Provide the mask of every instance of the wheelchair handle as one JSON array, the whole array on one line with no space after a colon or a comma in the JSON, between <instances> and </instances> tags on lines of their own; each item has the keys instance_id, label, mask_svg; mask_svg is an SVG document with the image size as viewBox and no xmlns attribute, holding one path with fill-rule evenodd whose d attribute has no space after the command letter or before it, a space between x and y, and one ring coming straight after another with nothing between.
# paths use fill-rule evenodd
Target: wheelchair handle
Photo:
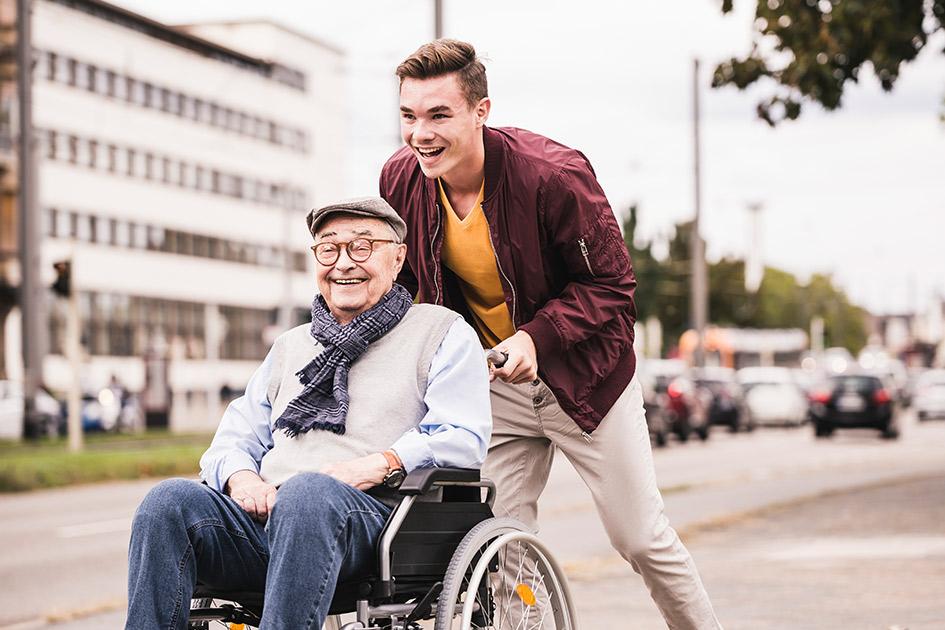
<instances>
[{"instance_id":1,"label":"wheelchair handle","mask_svg":"<svg viewBox=\"0 0 945 630\"><path fill-rule=\"evenodd\" d=\"M496 350L497 349L489 349L486 354L486 360L492 367L499 368L503 367L508 359L508 353Z\"/></svg>"}]
</instances>

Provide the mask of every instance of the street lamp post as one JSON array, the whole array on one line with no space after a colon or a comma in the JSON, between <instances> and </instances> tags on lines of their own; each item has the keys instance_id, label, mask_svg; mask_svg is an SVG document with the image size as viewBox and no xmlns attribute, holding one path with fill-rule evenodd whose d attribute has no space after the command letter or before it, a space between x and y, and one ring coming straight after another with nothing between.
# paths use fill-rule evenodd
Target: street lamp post
<instances>
[{"instance_id":1,"label":"street lamp post","mask_svg":"<svg viewBox=\"0 0 945 630\"><path fill-rule=\"evenodd\" d=\"M693 164L694 186L694 204L695 210L690 241L691 280L690 287L690 322L697 336L693 357L695 366L704 367L704 339L708 307L707 274L705 259L705 249L700 229L701 211L701 166L700 143L700 110L699 59L693 59L693 136L694 158Z\"/></svg>"}]
</instances>

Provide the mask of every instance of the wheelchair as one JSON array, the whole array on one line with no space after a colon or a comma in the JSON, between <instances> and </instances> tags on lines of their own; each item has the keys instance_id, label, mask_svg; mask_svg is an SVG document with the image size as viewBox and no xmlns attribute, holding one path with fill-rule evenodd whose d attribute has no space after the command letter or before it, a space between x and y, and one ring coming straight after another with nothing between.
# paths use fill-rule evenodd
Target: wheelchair
<instances>
[{"instance_id":1,"label":"wheelchair","mask_svg":"<svg viewBox=\"0 0 945 630\"><path fill-rule=\"evenodd\" d=\"M413 471L397 490L397 503L380 535L376 549L378 561L374 575L354 583L337 584L324 630L466 630L520 628L575 630L576 620L566 577L544 544L515 519L494 517L492 507L495 495L495 484L480 477L478 469L434 468ZM192 630L210 630L217 627L236 629L258 626L264 602L262 593L216 593L198 585L192 601L188 628ZM356 619L343 625L341 615L354 612Z\"/></svg>"}]
</instances>

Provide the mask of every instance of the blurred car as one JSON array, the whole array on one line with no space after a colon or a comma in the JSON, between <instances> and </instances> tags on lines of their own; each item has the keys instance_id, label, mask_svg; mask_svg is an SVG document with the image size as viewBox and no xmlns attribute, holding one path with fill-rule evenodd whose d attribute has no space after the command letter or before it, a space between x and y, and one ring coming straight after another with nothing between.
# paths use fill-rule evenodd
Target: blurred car
<instances>
[{"instance_id":1,"label":"blurred car","mask_svg":"<svg viewBox=\"0 0 945 630\"><path fill-rule=\"evenodd\" d=\"M708 391L698 388L688 376L681 375L669 382L663 395L665 402L663 406L665 416L672 431L681 442L686 442L693 432L704 442L709 438L709 409L711 405L711 395Z\"/></svg>"},{"instance_id":2,"label":"blurred car","mask_svg":"<svg viewBox=\"0 0 945 630\"><path fill-rule=\"evenodd\" d=\"M808 420L809 404L807 395L795 379L791 369L783 367L747 367L741 369L735 374L744 396L744 403L748 416L747 422L754 425L777 426L800 426Z\"/></svg>"},{"instance_id":3,"label":"blurred car","mask_svg":"<svg viewBox=\"0 0 945 630\"><path fill-rule=\"evenodd\" d=\"M811 416L817 437L829 437L837 428L872 428L880 430L884 438L895 438L899 436L894 417L894 399L886 384L877 375L862 373L860 374L847 374L830 377L823 386L817 389L811 396Z\"/></svg>"},{"instance_id":4,"label":"blurred car","mask_svg":"<svg viewBox=\"0 0 945 630\"><path fill-rule=\"evenodd\" d=\"M945 417L945 370L941 369L927 371L920 375L916 381L913 397L913 407L920 422L937 417Z\"/></svg>"},{"instance_id":5,"label":"blurred car","mask_svg":"<svg viewBox=\"0 0 945 630\"><path fill-rule=\"evenodd\" d=\"M664 427L684 443L694 431L703 440L708 439L708 403L702 393L698 392L690 379L686 376L687 366L684 361L677 359L650 359L645 362L644 372L651 381L654 398L653 407L659 407Z\"/></svg>"},{"instance_id":6,"label":"blurred car","mask_svg":"<svg viewBox=\"0 0 945 630\"><path fill-rule=\"evenodd\" d=\"M667 444L670 431L660 401L660 396L656 390L656 382L647 369L648 361L640 359L637 365L636 376L641 386L647 423L651 439L656 446L663 447Z\"/></svg>"},{"instance_id":7,"label":"blurred car","mask_svg":"<svg viewBox=\"0 0 945 630\"><path fill-rule=\"evenodd\" d=\"M64 421L62 408L59 402L44 389L38 388L34 403L36 412L33 417L24 422L24 397L23 388L21 383L8 380L0 380L0 439L7 439L18 440L24 437L33 439L45 436L55 436Z\"/></svg>"},{"instance_id":8,"label":"blurred car","mask_svg":"<svg viewBox=\"0 0 945 630\"><path fill-rule=\"evenodd\" d=\"M752 430L756 427L745 411L742 391L736 379L736 373L734 369L723 367L706 367L701 369L695 368L689 373L696 387L707 392L709 398L708 421L710 425L725 425L733 432L741 430Z\"/></svg>"},{"instance_id":9,"label":"blurred car","mask_svg":"<svg viewBox=\"0 0 945 630\"><path fill-rule=\"evenodd\" d=\"M84 432L107 431L133 431L143 428L144 422L143 412L139 404L136 396L127 394L124 390L111 386L99 390L97 394L86 393L82 398L81 413L81 423Z\"/></svg>"}]
</instances>

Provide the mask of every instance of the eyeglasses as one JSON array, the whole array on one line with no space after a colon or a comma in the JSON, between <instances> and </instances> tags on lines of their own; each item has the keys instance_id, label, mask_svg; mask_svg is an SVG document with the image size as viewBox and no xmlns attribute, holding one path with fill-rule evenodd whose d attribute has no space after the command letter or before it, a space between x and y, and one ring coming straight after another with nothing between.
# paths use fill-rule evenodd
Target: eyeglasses
<instances>
[{"instance_id":1,"label":"eyeglasses","mask_svg":"<svg viewBox=\"0 0 945 630\"><path fill-rule=\"evenodd\" d=\"M359 238L348 242L322 242L311 247L317 261L324 266L334 265L340 256L340 252L343 247L353 262L365 262L370 258L375 248L375 244L382 243L396 243L392 240Z\"/></svg>"}]
</instances>

